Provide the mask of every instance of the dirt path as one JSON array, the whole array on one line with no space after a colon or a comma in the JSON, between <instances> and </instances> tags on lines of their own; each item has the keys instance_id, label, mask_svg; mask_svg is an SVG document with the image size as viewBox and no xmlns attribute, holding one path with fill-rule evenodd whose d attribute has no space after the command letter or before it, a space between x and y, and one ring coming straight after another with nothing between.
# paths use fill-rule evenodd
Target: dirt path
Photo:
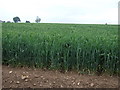
<instances>
[{"instance_id":1,"label":"dirt path","mask_svg":"<svg viewBox=\"0 0 120 90\"><path fill-rule=\"evenodd\" d=\"M3 70L2 73L3 77L2 75L3 81L2 80L3 88L34 88L60 88L58 87L63 88L117 88L118 86L118 78L114 76L115 77L105 75L101 76L89 75L80 75L74 72L68 72L64 74L57 71L43 70L39 69L23 68L14 68L6 66L3 66L2 69Z\"/></svg>"}]
</instances>

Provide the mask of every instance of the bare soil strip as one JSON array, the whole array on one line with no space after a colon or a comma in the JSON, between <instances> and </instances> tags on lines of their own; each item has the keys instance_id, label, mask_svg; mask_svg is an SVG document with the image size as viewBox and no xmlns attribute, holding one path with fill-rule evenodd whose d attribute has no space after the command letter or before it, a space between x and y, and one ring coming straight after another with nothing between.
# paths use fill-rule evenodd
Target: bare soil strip
<instances>
[{"instance_id":1,"label":"bare soil strip","mask_svg":"<svg viewBox=\"0 0 120 90\"><path fill-rule=\"evenodd\" d=\"M2 87L5 88L117 88L118 86L118 77L116 76L112 76L104 75L100 76L92 75L85 75L77 74L76 72L72 72L62 73L58 71L50 70L46 70L30 68L25 67L23 68L17 67L15 68L7 66L2 66Z\"/></svg>"}]
</instances>

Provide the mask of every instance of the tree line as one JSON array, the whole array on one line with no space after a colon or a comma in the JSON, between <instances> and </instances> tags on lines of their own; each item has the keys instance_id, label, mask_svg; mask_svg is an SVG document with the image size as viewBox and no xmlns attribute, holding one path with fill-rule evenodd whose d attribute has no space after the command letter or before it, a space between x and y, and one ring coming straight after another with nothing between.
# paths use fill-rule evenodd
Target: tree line
<instances>
[{"instance_id":1,"label":"tree line","mask_svg":"<svg viewBox=\"0 0 120 90\"><path fill-rule=\"evenodd\" d=\"M22 21L20 19L17 15L16 17L13 17L13 19L14 23L18 23ZM36 23L39 23L41 20L42 19L37 16L35 20ZM1 23L5 23L5 21L0 20ZM30 23L30 21L26 21L25 23ZM9 21L7 21L7 23L12 23Z\"/></svg>"}]
</instances>

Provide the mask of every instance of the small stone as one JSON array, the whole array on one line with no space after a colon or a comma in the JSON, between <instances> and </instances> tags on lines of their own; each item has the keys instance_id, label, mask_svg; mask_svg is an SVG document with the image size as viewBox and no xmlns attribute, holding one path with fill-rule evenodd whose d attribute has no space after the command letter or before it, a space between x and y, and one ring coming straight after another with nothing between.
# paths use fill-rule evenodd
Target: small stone
<instances>
[{"instance_id":1,"label":"small stone","mask_svg":"<svg viewBox=\"0 0 120 90\"><path fill-rule=\"evenodd\" d=\"M41 78L44 80L45 80L45 78Z\"/></svg>"},{"instance_id":2,"label":"small stone","mask_svg":"<svg viewBox=\"0 0 120 90\"><path fill-rule=\"evenodd\" d=\"M78 85L80 85L79 81L77 84Z\"/></svg>"},{"instance_id":3,"label":"small stone","mask_svg":"<svg viewBox=\"0 0 120 90\"><path fill-rule=\"evenodd\" d=\"M17 81L16 84L19 84L21 82Z\"/></svg>"},{"instance_id":4,"label":"small stone","mask_svg":"<svg viewBox=\"0 0 120 90\"><path fill-rule=\"evenodd\" d=\"M89 82L85 82L88 84L89 84Z\"/></svg>"},{"instance_id":5,"label":"small stone","mask_svg":"<svg viewBox=\"0 0 120 90\"><path fill-rule=\"evenodd\" d=\"M28 82L28 79L25 79L25 82Z\"/></svg>"},{"instance_id":6,"label":"small stone","mask_svg":"<svg viewBox=\"0 0 120 90\"><path fill-rule=\"evenodd\" d=\"M25 74L25 72L22 73Z\"/></svg>"},{"instance_id":7,"label":"small stone","mask_svg":"<svg viewBox=\"0 0 120 90\"><path fill-rule=\"evenodd\" d=\"M49 81L47 80L42 81L45 83L46 83Z\"/></svg>"},{"instance_id":8,"label":"small stone","mask_svg":"<svg viewBox=\"0 0 120 90\"><path fill-rule=\"evenodd\" d=\"M75 85L75 82L73 82L73 85Z\"/></svg>"},{"instance_id":9,"label":"small stone","mask_svg":"<svg viewBox=\"0 0 120 90\"><path fill-rule=\"evenodd\" d=\"M12 82L14 81L10 81L10 85Z\"/></svg>"},{"instance_id":10,"label":"small stone","mask_svg":"<svg viewBox=\"0 0 120 90\"><path fill-rule=\"evenodd\" d=\"M53 84L49 83L50 86Z\"/></svg>"},{"instance_id":11,"label":"small stone","mask_svg":"<svg viewBox=\"0 0 120 90\"><path fill-rule=\"evenodd\" d=\"M63 88L63 85L59 86L62 88Z\"/></svg>"},{"instance_id":12,"label":"small stone","mask_svg":"<svg viewBox=\"0 0 120 90\"><path fill-rule=\"evenodd\" d=\"M35 82L33 85L34 86L36 86Z\"/></svg>"},{"instance_id":13,"label":"small stone","mask_svg":"<svg viewBox=\"0 0 120 90\"><path fill-rule=\"evenodd\" d=\"M52 83L55 84L55 81Z\"/></svg>"},{"instance_id":14,"label":"small stone","mask_svg":"<svg viewBox=\"0 0 120 90\"><path fill-rule=\"evenodd\" d=\"M92 83L89 85L92 87L95 85Z\"/></svg>"},{"instance_id":15,"label":"small stone","mask_svg":"<svg viewBox=\"0 0 120 90\"><path fill-rule=\"evenodd\" d=\"M35 74L35 78L38 78L40 76L36 75Z\"/></svg>"},{"instance_id":16,"label":"small stone","mask_svg":"<svg viewBox=\"0 0 120 90\"><path fill-rule=\"evenodd\" d=\"M21 79L24 80L28 78L28 76L23 75L22 74Z\"/></svg>"},{"instance_id":17,"label":"small stone","mask_svg":"<svg viewBox=\"0 0 120 90\"><path fill-rule=\"evenodd\" d=\"M42 87L41 83L39 86Z\"/></svg>"},{"instance_id":18,"label":"small stone","mask_svg":"<svg viewBox=\"0 0 120 90\"><path fill-rule=\"evenodd\" d=\"M47 83L50 81L46 80Z\"/></svg>"},{"instance_id":19,"label":"small stone","mask_svg":"<svg viewBox=\"0 0 120 90\"><path fill-rule=\"evenodd\" d=\"M25 78L22 74L21 79L25 79Z\"/></svg>"},{"instance_id":20,"label":"small stone","mask_svg":"<svg viewBox=\"0 0 120 90\"><path fill-rule=\"evenodd\" d=\"M13 71L9 71L9 74L13 73L11 72Z\"/></svg>"},{"instance_id":21,"label":"small stone","mask_svg":"<svg viewBox=\"0 0 120 90\"><path fill-rule=\"evenodd\" d=\"M74 80L75 80L75 78L71 78Z\"/></svg>"},{"instance_id":22,"label":"small stone","mask_svg":"<svg viewBox=\"0 0 120 90\"><path fill-rule=\"evenodd\" d=\"M27 86L27 88L30 88L30 86Z\"/></svg>"},{"instance_id":23,"label":"small stone","mask_svg":"<svg viewBox=\"0 0 120 90\"><path fill-rule=\"evenodd\" d=\"M43 76L40 77L43 78Z\"/></svg>"},{"instance_id":24,"label":"small stone","mask_svg":"<svg viewBox=\"0 0 120 90\"><path fill-rule=\"evenodd\" d=\"M104 79L104 81L107 81L107 79Z\"/></svg>"}]
</instances>

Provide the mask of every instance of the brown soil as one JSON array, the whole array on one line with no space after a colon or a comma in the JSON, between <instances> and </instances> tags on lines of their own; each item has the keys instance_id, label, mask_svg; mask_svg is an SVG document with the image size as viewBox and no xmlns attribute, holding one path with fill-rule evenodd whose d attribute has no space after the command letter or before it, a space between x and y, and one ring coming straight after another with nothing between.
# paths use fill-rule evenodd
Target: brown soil
<instances>
[{"instance_id":1,"label":"brown soil","mask_svg":"<svg viewBox=\"0 0 120 90\"><path fill-rule=\"evenodd\" d=\"M25 67L23 68L18 67L14 68L9 66L2 66L2 79L3 77L2 86L4 88L117 88L118 86L118 78L117 76L101 75L103 76L89 75L82 75L75 72L70 72L62 73L58 71L52 70L45 70L30 68Z\"/></svg>"}]
</instances>

